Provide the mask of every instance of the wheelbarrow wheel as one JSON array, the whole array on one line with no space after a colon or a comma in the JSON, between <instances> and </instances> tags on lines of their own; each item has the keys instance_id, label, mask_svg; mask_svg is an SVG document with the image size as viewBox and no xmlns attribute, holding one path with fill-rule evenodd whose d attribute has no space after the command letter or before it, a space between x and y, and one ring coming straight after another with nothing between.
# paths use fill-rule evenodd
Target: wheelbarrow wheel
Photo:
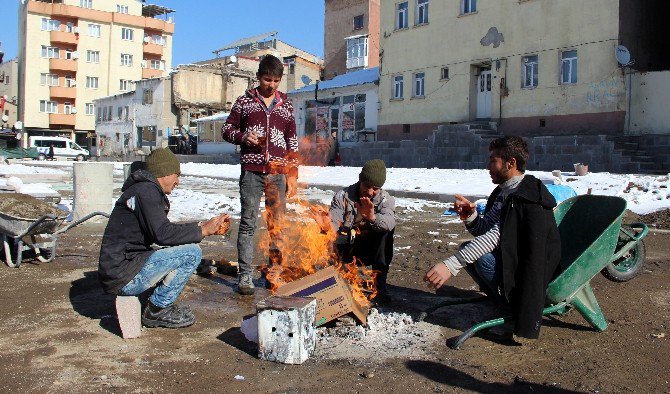
<instances>
[{"instance_id":1,"label":"wheelbarrow wheel","mask_svg":"<svg viewBox=\"0 0 670 394\"><path fill-rule=\"evenodd\" d=\"M623 282L631 280L642 272L646 253L646 248L643 240L640 240L627 254L622 256L621 258L605 267L601 272L606 278L615 282ZM631 228L627 226L623 227L628 231L634 233L635 231ZM626 240L619 239L619 243L625 243L628 241Z\"/></svg>"}]
</instances>

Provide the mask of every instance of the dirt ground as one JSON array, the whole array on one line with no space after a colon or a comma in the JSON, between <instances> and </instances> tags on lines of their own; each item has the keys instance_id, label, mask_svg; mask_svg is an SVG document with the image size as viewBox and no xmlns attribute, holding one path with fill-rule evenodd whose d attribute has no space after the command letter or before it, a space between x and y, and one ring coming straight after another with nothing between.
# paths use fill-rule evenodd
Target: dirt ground
<instances>
[{"instance_id":1,"label":"dirt ground","mask_svg":"<svg viewBox=\"0 0 670 394\"><path fill-rule=\"evenodd\" d=\"M194 326L181 330L143 329L140 339L122 340L115 316L113 296L102 293L96 274L98 254L104 223L76 227L62 236L54 263L45 264L24 263L18 270L0 266L0 378L1 392L353 392L440 392L463 391L488 392L670 392L670 284L670 233L652 231L646 239L647 257L644 273L627 283L614 283L597 274L591 284L610 326L603 332L595 332L576 311L545 319L541 339L534 344L518 347L493 330L468 340L460 350L450 350L445 342L471 325L494 315L491 305L479 304L442 308L417 327L417 339L369 352L350 341L332 341L316 349L315 355L302 365L286 365L258 360L255 344L245 340L239 329L242 318L254 312L255 303L269 294L260 288L253 297L236 295L233 277L217 274L210 277L193 276L179 300L195 310L198 321ZM416 319L422 309L451 297L477 295L471 279L465 274L455 277L439 295L426 289L421 276L433 264L448 256L467 237L461 225L440 217L438 208L420 212L398 212L396 251L389 279L394 300L383 310L404 312ZM233 238L211 237L202 244L206 256L236 259Z\"/></svg>"}]
</instances>

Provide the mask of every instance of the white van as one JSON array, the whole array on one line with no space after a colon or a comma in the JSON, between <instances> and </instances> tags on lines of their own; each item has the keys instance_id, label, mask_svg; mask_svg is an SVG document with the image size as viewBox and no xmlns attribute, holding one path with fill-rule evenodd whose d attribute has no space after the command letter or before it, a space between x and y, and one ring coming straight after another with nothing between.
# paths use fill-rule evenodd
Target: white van
<instances>
[{"instance_id":1,"label":"white van","mask_svg":"<svg viewBox=\"0 0 670 394\"><path fill-rule=\"evenodd\" d=\"M54 146L54 157L60 157L68 159L73 159L79 161L83 161L89 158L90 154L88 150L82 148L71 139L60 137L36 136L31 136L29 139L29 147L35 147L40 154L39 156L39 160L44 160L48 157L50 147Z\"/></svg>"}]
</instances>

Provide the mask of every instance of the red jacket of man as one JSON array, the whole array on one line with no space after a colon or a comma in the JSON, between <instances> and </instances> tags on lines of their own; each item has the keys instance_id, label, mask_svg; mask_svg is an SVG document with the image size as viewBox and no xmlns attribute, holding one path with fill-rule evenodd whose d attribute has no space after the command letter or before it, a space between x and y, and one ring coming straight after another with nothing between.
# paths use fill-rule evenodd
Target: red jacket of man
<instances>
[{"instance_id":1,"label":"red jacket of man","mask_svg":"<svg viewBox=\"0 0 670 394\"><path fill-rule=\"evenodd\" d=\"M275 103L269 112L254 89L248 91L237 99L226 122L222 128L222 138L233 144L241 145L241 153L240 160L243 170L265 173L286 174L297 169L298 165L298 143L292 103L285 94L277 91L275 95ZM249 146L242 143L245 133L255 132L262 142L259 146Z\"/></svg>"}]
</instances>

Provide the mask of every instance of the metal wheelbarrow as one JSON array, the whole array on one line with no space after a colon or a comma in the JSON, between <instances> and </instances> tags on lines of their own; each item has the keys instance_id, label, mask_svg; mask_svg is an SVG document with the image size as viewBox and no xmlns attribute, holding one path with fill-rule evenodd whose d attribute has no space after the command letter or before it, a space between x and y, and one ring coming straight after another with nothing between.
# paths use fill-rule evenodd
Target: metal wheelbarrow
<instances>
[{"instance_id":1,"label":"metal wheelbarrow","mask_svg":"<svg viewBox=\"0 0 670 394\"><path fill-rule=\"evenodd\" d=\"M0 211L0 236L2 240L5 259L5 263L10 267L14 268L19 267L23 260L23 252L33 250L38 261L43 262L51 262L54 258L59 235L97 215L109 217L108 213L94 212L64 227L59 228L67 217L67 212L62 215L48 214L43 216L36 220L8 214Z\"/></svg>"},{"instance_id":2,"label":"metal wheelbarrow","mask_svg":"<svg viewBox=\"0 0 670 394\"><path fill-rule=\"evenodd\" d=\"M623 198L610 196L582 195L565 200L555 208L554 212L561 238L562 256L559 267L560 273L548 286L546 298L546 305L542 315L563 314L574 308L597 330L604 331L607 327L607 323L590 285L590 280L600 272L609 279L620 282L631 279L641 272L645 251L643 240L649 230L644 223L635 223L628 226L621 225L627 202ZM503 324L513 318L507 316L476 324L449 343L450 348L457 349L468 339L479 331ZM483 301L486 297L476 299L448 301L434 306L422 313L420 320L437 309L447 306Z\"/></svg>"}]
</instances>

